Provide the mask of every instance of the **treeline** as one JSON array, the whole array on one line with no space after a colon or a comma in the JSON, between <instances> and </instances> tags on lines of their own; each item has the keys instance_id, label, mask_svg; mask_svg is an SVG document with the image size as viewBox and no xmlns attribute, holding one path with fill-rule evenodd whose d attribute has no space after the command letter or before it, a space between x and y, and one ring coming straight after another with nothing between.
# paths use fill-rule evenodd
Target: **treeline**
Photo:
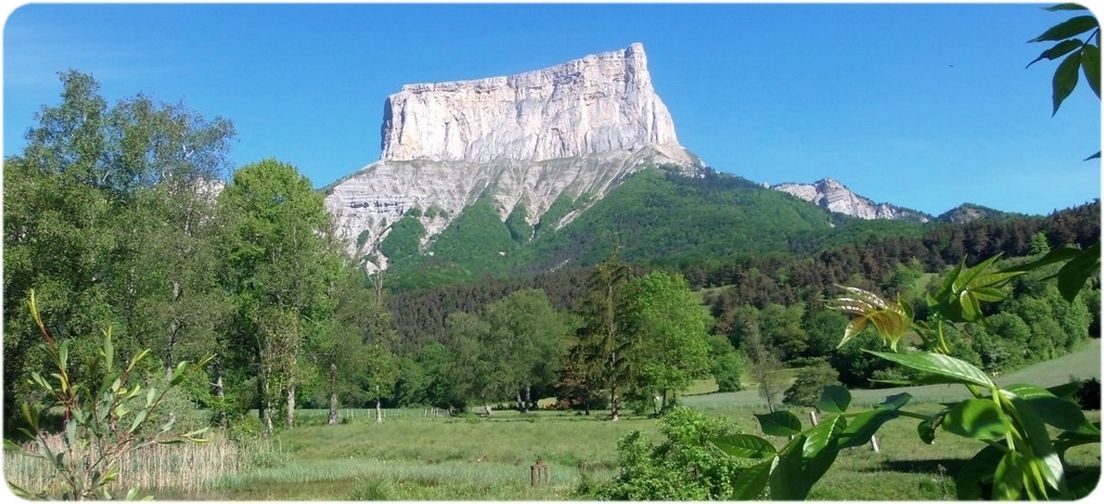
<instances>
[{"instance_id":1,"label":"treeline","mask_svg":"<svg viewBox=\"0 0 1104 504\"><path fill-rule=\"evenodd\" d=\"M270 159L239 168L227 184L222 181L229 166L227 155L235 134L232 124L220 118L207 119L177 104L161 104L141 95L108 105L91 76L72 71L62 74L62 104L41 108L23 153L4 160L4 411L12 419L14 399L35 399L29 375L48 371L35 348L40 340L26 304L32 289L50 332L71 343L71 373L77 377L96 371L90 363L102 330L113 329L116 352L124 359L148 348L153 352L141 372L155 382L168 377L180 362L214 355L211 365L183 385L184 393L176 401L181 419L191 417L197 405L213 411L214 422L223 425L256 407L269 430L277 419L292 426L297 403L336 404L338 396L366 400L389 388L397 342L388 315L361 270L348 262L334 238L321 195L291 166Z\"/></svg>"}]
</instances>

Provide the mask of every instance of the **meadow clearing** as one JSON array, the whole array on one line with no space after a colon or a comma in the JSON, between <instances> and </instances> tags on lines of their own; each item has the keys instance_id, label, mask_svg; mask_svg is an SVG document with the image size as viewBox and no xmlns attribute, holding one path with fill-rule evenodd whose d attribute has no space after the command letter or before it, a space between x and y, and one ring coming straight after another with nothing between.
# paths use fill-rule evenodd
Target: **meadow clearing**
<instances>
[{"instance_id":1,"label":"meadow clearing","mask_svg":"<svg viewBox=\"0 0 1104 504\"><path fill-rule=\"evenodd\" d=\"M188 500L423 500L546 500L587 499L580 489L612 477L617 471L617 441L636 429L657 443L661 438L655 418L629 415L618 422L605 421L600 411L588 416L572 412L540 411L525 414L497 410L491 418L473 415L452 417L436 416L424 409L387 410L384 424L374 422L374 410L342 410L343 423L327 427L324 410L303 410L298 414L302 426L280 432L270 440L255 439L236 443L216 434L211 444L166 447L129 462L123 471L159 499ZM921 442L916 435L916 421L902 418L887 423L878 434L881 451L876 453L868 446L846 450L809 497L813 499L846 500L953 500L955 470L979 448L975 442L942 433L931 446ZM999 377L1001 383L1034 382L1049 386L1077 378L1100 377L1100 342L1094 339L1074 353ZM741 432L758 433L753 413L766 411L754 390L731 393L710 393L712 382L702 381L691 391L700 393L681 398L682 404L731 421ZM911 410L934 413L940 401L959 398L956 389L940 386L854 391L856 404L877 402L887 395L907 391L915 396ZM1100 467L1100 445L1088 445L1071 450L1067 459L1076 466ZM5 474L19 483L35 477L33 461L6 457ZM530 485L530 466L539 457L549 466L549 485ZM804 422L809 422L808 409L795 411ZM1099 412L1089 412L1090 420L1099 420Z\"/></svg>"}]
</instances>

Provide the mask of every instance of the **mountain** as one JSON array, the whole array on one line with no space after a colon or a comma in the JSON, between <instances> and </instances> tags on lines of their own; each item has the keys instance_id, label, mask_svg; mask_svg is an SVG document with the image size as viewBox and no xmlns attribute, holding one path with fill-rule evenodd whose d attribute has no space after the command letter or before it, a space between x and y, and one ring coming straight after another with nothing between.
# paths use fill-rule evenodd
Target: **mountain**
<instances>
[{"instance_id":1,"label":"mountain","mask_svg":"<svg viewBox=\"0 0 1104 504\"><path fill-rule=\"evenodd\" d=\"M998 210L983 206L970 203L964 203L936 217L936 221L955 223L965 223L974 221L980 219L996 219L1009 217L1015 215L1011 213Z\"/></svg>"},{"instance_id":2,"label":"mountain","mask_svg":"<svg viewBox=\"0 0 1104 504\"><path fill-rule=\"evenodd\" d=\"M415 251L428 251L430 242L472 209L477 214L493 213L502 221L513 220L516 229L554 228L566 224L632 174L648 166L667 166L690 175L699 174L705 165L679 144L669 112L653 89L643 45L636 43L625 49L588 56L545 69L510 76L462 81L406 85L385 100L381 159L325 188L326 206L335 219L337 232L355 256L369 258L368 270L386 267L394 252L411 253L411 237L417 237ZM389 235L399 230L402 238L384 247ZM572 201L570 211L561 212L564 201Z\"/></svg>"},{"instance_id":3,"label":"mountain","mask_svg":"<svg viewBox=\"0 0 1104 504\"><path fill-rule=\"evenodd\" d=\"M772 189L784 192L817 205L830 211L864 219L880 219L909 220L923 223L931 220L929 216L921 212L884 203L876 203L869 199L854 192L839 182L830 178L825 178L811 184L803 183L784 183L771 186Z\"/></svg>"}]
</instances>

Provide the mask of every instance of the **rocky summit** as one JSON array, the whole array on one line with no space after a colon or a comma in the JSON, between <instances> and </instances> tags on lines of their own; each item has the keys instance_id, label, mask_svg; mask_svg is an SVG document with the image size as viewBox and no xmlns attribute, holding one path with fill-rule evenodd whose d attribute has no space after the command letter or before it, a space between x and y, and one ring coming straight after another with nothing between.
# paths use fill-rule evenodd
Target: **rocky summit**
<instances>
[{"instance_id":1,"label":"rocky summit","mask_svg":"<svg viewBox=\"0 0 1104 504\"><path fill-rule=\"evenodd\" d=\"M864 219L903 219L921 222L927 222L930 218L921 212L899 207L886 203L877 203L852 191L841 183L830 178L826 178L810 184L806 183L784 183L771 186L772 189L784 192L813 203L830 211Z\"/></svg>"},{"instance_id":2,"label":"rocky summit","mask_svg":"<svg viewBox=\"0 0 1104 504\"><path fill-rule=\"evenodd\" d=\"M405 85L385 101L380 160L329 186L325 205L334 216L338 233L356 256L375 255L371 269L386 267L386 258L378 254L377 245L404 214L419 219L425 228L423 247L469 205L480 198L491 197L503 220L519 205L524 205L526 221L536 223L558 197L565 194L573 199L585 193L595 202L630 174L648 166L668 165L693 173L704 165L678 143L671 115L653 88L644 47L637 42L622 50L591 55L548 68L510 76L461 81ZM578 211L568 214L556 224L563 225L577 215Z\"/></svg>"}]
</instances>

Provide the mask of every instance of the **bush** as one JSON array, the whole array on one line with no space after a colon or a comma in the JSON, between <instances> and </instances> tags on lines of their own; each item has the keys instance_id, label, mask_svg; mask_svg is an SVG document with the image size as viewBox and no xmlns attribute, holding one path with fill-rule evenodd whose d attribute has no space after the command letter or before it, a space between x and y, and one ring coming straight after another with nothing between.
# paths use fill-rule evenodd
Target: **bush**
<instances>
[{"instance_id":1,"label":"bush","mask_svg":"<svg viewBox=\"0 0 1104 504\"><path fill-rule=\"evenodd\" d=\"M718 386L718 392L730 392L743 390L741 379L744 368L744 364L743 360L739 354L735 352L729 352L718 357L715 362L713 370L713 374Z\"/></svg>"},{"instance_id":2,"label":"bush","mask_svg":"<svg viewBox=\"0 0 1104 504\"><path fill-rule=\"evenodd\" d=\"M824 388L833 384L839 384L839 373L824 361L819 361L801 370L794 384L784 393L783 402L787 404L798 406L814 406Z\"/></svg>"},{"instance_id":3,"label":"bush","mask_svg":"<svg viewBox=\"0 0 1104 504\"><path fill-rule=\"evenodd\" d=\"M698 500L731 498L732 484L739 473L739 465L707 442L708 439L735 433L734 429L723 421L683 407L675 407L663 416L659 428L668 440L657 447L647 440L636 430L618 442L619 474L610 482L598 488L593 496L601 499L622 500Z\"/></svg>"}]
</instances>

